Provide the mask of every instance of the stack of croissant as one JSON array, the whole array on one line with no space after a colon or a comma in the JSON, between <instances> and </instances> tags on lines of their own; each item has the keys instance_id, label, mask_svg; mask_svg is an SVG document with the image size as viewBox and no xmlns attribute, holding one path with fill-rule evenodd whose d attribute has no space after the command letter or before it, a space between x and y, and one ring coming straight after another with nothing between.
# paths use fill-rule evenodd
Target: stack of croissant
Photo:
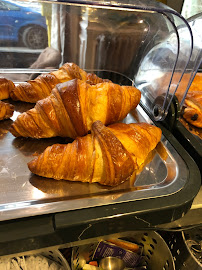
<instances>
[{"instance_id":1,"label":"stack of croissant","mask_svg":"<svg viewBox=\"0 0 202 270\"><path fill-rule=\"evenodd\" d=\"M15 101L22 101L32 103L36 103L37 101L49 96L53 88L59 83L65 82L76 78L85 81L90 84L96 84L100 82L107 81L100 78L94 74L90 73L87 73L74 63L65 63L62 67L57 70L47 74L43 74L38 76L35 80L30 80L26 82L20 83L18 85L14 85L12 81L5 78L0 78L0 100L10 98ZM8 103L0 102L0 120L8 119L12 116L14 111L14 107Z\"/></svg>"},{"instance_id":2,"label":"stack of croissant","mask_svg":"<svg viewBox=\"0 0 202 270\"><path fill-rule=\"evenodd\" d=\"M108 80L102 79L94 74L87 73L72 63L66 63L58 70L48 74L39 76L34 80L22 83L11 88L8 95L14 100L36 103L34 107L18 116L11 126L9 131L16 137L44 138L57 137L68 137L74 139L73 143L65 144L55 144L45 149L45 151L33 160L28 163L28 167L32 173L42 176L50 178L93 183L97 182L103 185L115 186L127 180L134 175L137 170L145 161L148 155L156 146L161 138L161 131L158 127L145 123L125 124L121 122L132 109L136 108L140 101L141 96L141 92L133 86L122 86L115 84Z\"/></svg>"},{"instance_id":3,"label":"stack of croissant","mask_svg":"<svg viewBox=\"0 0 202 270\"><path fill-rule=\"evenodd\" d=\"M8 99L10 96L10 91L15 87L12 81L8 80L5 78L0 77L0 116L0 120L2 120L10 118L13 114L14 110L14 106L8 103L2 102L1 100Z\"/></svg>"}]
</instances>

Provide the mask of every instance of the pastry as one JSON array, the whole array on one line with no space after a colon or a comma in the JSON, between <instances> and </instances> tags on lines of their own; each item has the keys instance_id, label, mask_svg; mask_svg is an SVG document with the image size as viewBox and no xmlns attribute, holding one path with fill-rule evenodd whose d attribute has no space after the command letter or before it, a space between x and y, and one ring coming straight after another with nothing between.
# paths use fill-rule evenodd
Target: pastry
<instances>
[{"instance_id":1,"label":"pastry","mask_svg":"<svg viewBox=\"0 0 202 270\"><path fill-rule=\"evenodd\" d=\"M90 73L87 73L74 63L66 63L57 70L50 73L46 73L39 75L36 79L27 81L28 82L19 83L15 88L10 91L10 97L14 100L18 100L26 102L35 103L39 100L43 99L48 96L49 96L53 88L59 83L65 82L76 78L85 81L90 84L95 84L100 82L107 81L98 77L94 74Z\"/></svg>"},{"instance_id":2,"label":"pastry","mask_svg":"<svg viewBox=\"0 0 202 270\"><path fill-rule=\"evenodd\" d=\"M188 91L188 92L185 99L183 108L182 113L183 118L189 123L196 127L201 128L202 128L202 91Z\"/></svg>"},{"instance_id":3,"label":"pastry","mask_svg":"<svg viewBox=\"0 0 202 270\"><path fill-rule=\"evenodd\" d=\"M75 79L70 81L59 84L53 89L51 95L44 99L37 102L34 108L22 113L11 126L10 131L13 135L17 137L21 136L25 137L40 138L57 137L55 136L74 138L86 135L91 128L92 123L99 119L101 121L106 125L112 124L125 118L127 114L139 104L141 95L140 91L134 87L130 86L122 86L109 82L99 83L95 85L91 85L79 79Z\"/></svg>"},{"instance_id":4,"label":"pastry","mask_svg":"<svg viewBox=\"0 0 202 270\"><path fill-rule=\"evenodd\" d=\"M13 114L14 110L14 106L8 103L7 103L0 101L0 120L2 120L10 118Z\"/></svg>"},{"instance_id":5,"label":"pastry","mask_svg":"<svg viewBox=\"0 0 202 270\"><path fill-rule=\"evenodd\" d=\"M189 91L202 91L202 73L198 72L197 72L193 80L189 89Z\"/></svg>"},{"instance_id":6,"label":"pastry","mask_svg":"<svg viewBox=\"0 0 202 270\"><path fill-rule=\"evenodd\" d=\"M13 82L12 81L2 77L0 77L0 100L7 99L10 97L10 94L9 94L12 89L14 89L15 86Z\"/></svg>"},{"instance_id":7,"label":"pastry","mask_svg":"<svg viewBox=\"0 0 202 270\"><path fill-rule=\"evenodd\" d=\"M103 185L114 186L121 184L135 174L135 170L143 164L150 152L154 149L161 138L161 131L158 127L145 123L128 124L122 123L118 123L111 125L108 127L104 126L101 121L97 121L92 124L91 133L83 137L76 138L72 143L66 144L55 144L46 148L44 152L28 163L28 167L31 172L38 175L49 178L53 178L57 180L63 179L64 180L77 181L93 183L97 182Z\"/></svg>"}]
</instances>

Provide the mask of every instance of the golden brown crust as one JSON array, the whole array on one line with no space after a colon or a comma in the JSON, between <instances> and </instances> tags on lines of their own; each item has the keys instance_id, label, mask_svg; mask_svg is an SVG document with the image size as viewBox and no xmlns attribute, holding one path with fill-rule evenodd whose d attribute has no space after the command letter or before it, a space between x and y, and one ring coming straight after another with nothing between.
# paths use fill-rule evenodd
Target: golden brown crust
<instances>
[{"instance_id":1,"label":"golden brown crust","mask_svg":"<svg viewBox=\"0 0 202 270\"><path fill-rule=\"evenodd\" d=\"M192 82L191 87L190 85L189 91L202 91L202 73L199 72L197 73L196 74L193 81Z\"/></svg>"},{"instance_id":2,"label":"golden brown crust","mask_svg":"<svg viewBox=\"0 0 202 270\"><path fill-rule=\"evenodd\" d=\"M183 118L187 123L192 125L197 128L202 128L202 73L197 72L194 78L194 79L191 84L187 94L185 98L181 113L181 118ZM186 89L188 81L190 78L190 74L184 74L183 79L176 94L177 98L178 98L179 102L181 102L184 95L184 92Z\"/></svg>"},{"instance_id":3,"label":"golden brown crust","mask_svg":"<svg viewBox=\"0 0 202 270\"><path fill-rule=\"evenodd\" d=\"M80 87L84 87L84 94L87 90L88 92L87 87L88 87L86 83L79 83L82 82L75 79L73 80L72 80L67 83L59 84L57 87L57 89L63 102L65 110L68 112L69 120L70 118L71 123L74 123L74 127L77 134L81 134L85 135L88 131L84 121L83 119L82 110L81 106L84 105L85 107L85 103L81 105L80 98Z\"/></svg>"},{"instance_id":4,"label":"golden brown crust","mask_svg":"<svg viewBox=\"0 0 202 270\"><path fill-rule=\"evenodd\" d=\"M127 180L132 176L137 168L137 157L141 156L143 158L138 162L140 166L146 159L149 153L154 149L161 138L161 130L157 127L147 124L124 124L118 123L107 128L99 121L95 121L92 126L92 132L84 137L77 137L72 143L66 144L55 144L45 149L45 151L36 158L28 163L28 166L31 172L44 177L53 178L57 180L63 179L65 180L87 182L92 183L97 182L103 185L114 186L118 185ZM147 140L145 147L143 141Z\"/></svg>"},{"instance_id":5,"label":"golden brown crust","mask_svg":"<svg viewBox=\"0 0 202 270\"><path fill-rule=\"evenodd\" d=\"M111 82L111 81L107 79L103 79L97 76L96 74L92 73L88 73L87 72L86 77L85 79L87 83L91 84L91 85L100 83L105 82Z\"/></svg>"},{"instance_id":6,"label":"golden brown crust","mask_svg":"<svg viewBox=\"0 0 202 270\"><path fill-rule=\"evenodd\" d=\"M74 63L66 63L57 70L47 74L43 74L39 75L36 79L27 81L28 82L19 83L15 88L10 91L10 97L14 100L20 100L26 102L35 103L39 100L49 96L52 90L58 83L62 83L76 78L82 80L86 81L91 84L95 84L98 82L102 82L106 80L99 78L94 74L89 74L87 73Z\"/></svg>"},{"instance_id":7,"label":"golden brown crust","mask_svg":"<svg viewBox=\"0 0 202 270\"><path fill-rule=\"evenodd\" d=\"M90 85L81 80L75 79L73 80L59 84L53 89L51 95L44 99L37 102L34 108L20 115L12 125L10 131L16 137L20 136L38 138L45 138L58 136L74 138L78 136L86 135L91 128L92 123L98 119L107 125L124 119L127 114L139 104L141 95L140 91L134 87L130 86L122 86L106 82L94 85Z\"/></svg>"},{"instance_id":8,"label":"golden brown crust","mask_svg":"<svg viewBox=\"0 0 202 270\"><path fill-rule=\"evenodd\" d=\"M105 164L101 179L99 183L106 185L115 186L128 179L128 177L132 175L135 169L136 165L134 161L129 153L118 139L111 130L104 126L100 121L96 121L92 126L92 133L97 140L99 144L102 151L103 162L104 166Z\"/></svg>"},{"instance_id":9,"label":"golden brown crust","mask_svg":"<svg viewBox=\"0 0 202 270\"><path fill-rule=\"evenodd\" d=\"M2 120L10 118L13 114L14 110L14 106L8 103L7 103L0 101L0 120Z\"/></svg>"},{"instance_id":10,"label":"golden brown crust","mask_svg":"<svg viewBox=\"0 0 202 270\"><path fill-rule=\"evenodd\" d=\"M2 77L0 77L0 100L7 99L10 97L10 90L11 92L13 88L14 89L15 86L13 82L12 81Z\"/></svg>"},{"instance_id":11,"label":"golden brown crust","mask_svg":"<svg viewBox=\"0 0 202 270\"><path fill-rule=\"evenodd\" d=\"M184 104L184 107L182 115L185 120L189 123L196 127L202 128L202 91L189 91L187 94Z\"/></svg>"},{"instance_id":12,"label":"golden brown crust","mask_svg":"<svg viewBox=\"0 0 202 270\"><path fill-rule=\"evenodd\" d=\"M181 116L179 120L189 132L198 137L201 139L202 139L202 128L199 128L194 126L190 124L182 117Z\"/></svg>"},{"instance_id":13,"label":"golden brown crust","mask_svg":"<svg viewBox=\"0 0 202 270\"><path fill-rule=\"evenodd\" d=\"M118 139L122 142L124 146L131 154L135 153L135 157L137 160L137 164L139 168L144 162L147 157L148 153L155 148L161 137L161 130L152 125L150 125L146 123L140 123L136 124L126 125L123 123L117 123L109 126L109 128Z\"/></svg>"}]
</instances>

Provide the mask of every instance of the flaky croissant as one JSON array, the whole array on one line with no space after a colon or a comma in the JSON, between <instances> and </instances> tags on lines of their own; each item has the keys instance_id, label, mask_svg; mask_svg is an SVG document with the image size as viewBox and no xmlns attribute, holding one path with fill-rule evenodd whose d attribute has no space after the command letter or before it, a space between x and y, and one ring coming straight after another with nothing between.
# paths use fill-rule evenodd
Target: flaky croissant
<instances>
[{"instance_id":1,"label":"flaky croissant","mask_svg":"<svg viewBox=\"0 0 202 270\"><path fill-rule=\"evenodd\" d=\"M0 101L0 120L2 120L10 118L13 114L14 110L14 106L8 103L7 103Z\"/></svg>"},{"instance_id":2,"label":"flaky croissant","mask_svg":"<svg viewBox=\"0 0 202 270\"><path fill-rule=\"evenodd\" d=\"M74 63L66 63L57 70L50 73L44 74L39 75L36 79L27 81L28 82L19 83L15 88L10 91L10 97L14 100L18 100L26 102L35 103L39 100L43 99L48 96L49 96L53 88L59 83L65 82L76 78L85 81L90 84L94 84L99 83L105 81L109 81L100 78L94 74L87 73Z\"/></svg>"},{"instance_id":3,"label":"flaky croissant","mask_svg":"<svg viewBox=\"0 0 202 270\"><path fill-rule=\"evenodd\" d=\"M91 128L92 123L99 119L101 121L106 125L119 121L125 118L127 114L139 104L141 95L140 91L134 87L130 86L122 86L108 82L100 83L95 85L91 85L81 80L76 79L59 84L53 89L51 95L44 99L37 102L34 108L21 114L11 126L10 132L17 137L21 136L25 137L40 138L45 138L57 136L75 138L78 136L86 135Z\"/></svg>"},{"instance_id":4,"label":"flaky croissant","mask_svg":"<svg viewBox=\"0 0 202 270\"><path fill-rule=\"evenodd\" d=\"M145 123L134 123L130 124L118 123L105 127L99 120L93 123L91 130L91 133L83 137L76 138L72 143L66 144L55 144L46 148L45 151L33 160L28 163L29 170L33 173L44 177L53 178L57 180L61 179L65 180L87 182L91 183L98 182L103 185L115 186L129 179L135 172L135 170L143 164L149 154L156 146L159 141L160 141L162 132L158 127Z\"/></svg>"},{"instance_id":5,"label":"flaky croissant","mask_svg":"<svg viewBox=\"0 0 202 270\"><path fill-rule=\"evenodd\" d=\"M182 114L183 118L189 123L196 127L202 128L202 91L188 91L188 92L185 99L184 106Z\"/></svg>"},{"instance_id":6,"label":"flaky croissant","mask_svg":"<svg viewBox=\"0 0 202 270\"><path fill-rule=\"evenodd\" d=\"M15 86L13 82L12 81L2 77L0 77L0 100L7 99L10 97L10 91L15 88Z\"/></svg>"}]
</instances>

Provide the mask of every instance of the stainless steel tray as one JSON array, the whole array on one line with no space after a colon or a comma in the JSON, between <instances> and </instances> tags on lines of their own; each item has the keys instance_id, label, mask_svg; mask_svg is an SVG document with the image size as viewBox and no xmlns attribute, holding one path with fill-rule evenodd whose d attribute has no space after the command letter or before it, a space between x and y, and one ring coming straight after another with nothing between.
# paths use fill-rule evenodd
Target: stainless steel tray
<instances>
[{"instance_id":1,"label":"stainless steel tray","mask_svg":"<svg viewBox=\"0 0 202 270\"><path fill-rule=\"evenodd\" d=\"M161 141L153 152L142 171L137 176L134 184L128 181L116 187L111 188L102 186L98 184L91 184L78 182L58 181L43 178L32 174L28 169L27 164L33 157L34 152L40 153L48 146L56 142L63 143L69 142L66 138L37 139L23 138L15 138L8 130L11 124L21 112L31 108L33 105L27 104L20 102L16 102L14 115L10 120L5 120L0 122L0 221L26 217L79 209L120 203L151 198L166 197L179 191L184 187L188 180L189 171L186 164L177 152L163 135ZM151 119L147 115L140 105L135 110L130 112L124 120L125 123L138 122L145 122L152 123Z\"/></svg>"}]
</instances>

